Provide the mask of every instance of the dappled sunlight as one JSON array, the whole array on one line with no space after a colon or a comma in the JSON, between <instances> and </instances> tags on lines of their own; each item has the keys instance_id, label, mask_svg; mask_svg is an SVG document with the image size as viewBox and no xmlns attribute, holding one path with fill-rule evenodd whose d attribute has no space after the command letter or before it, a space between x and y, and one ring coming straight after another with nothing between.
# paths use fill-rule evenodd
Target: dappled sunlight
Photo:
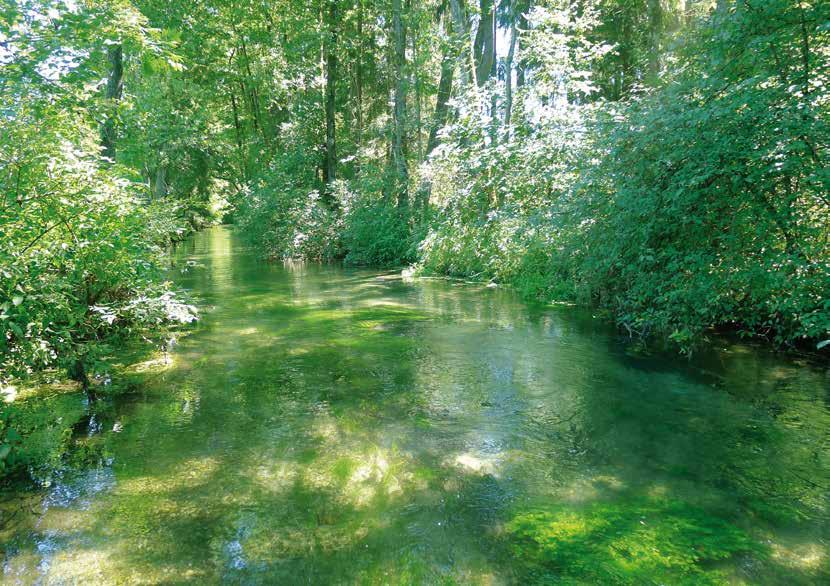
<instances>
[{"instance_id":1,"label":"dappled sunlight","mask_svg":"<svg viewBox=\"0 0 830 586\"><path fill-rule=\"evenodd\" d=\"M21 583L74 584L83 583L103 583L111 573L113 560L117 555L117 551L104 547L97 547L93 549L84 548L82 543L61 543L56 536L45 535L38 543L37 550L15 556L5 562L4 574L8 577L28 577L34 573L40 579ZM71 551L64 549L73 544Z\"/></svg>"},{"instance_id":2,"label":"dappled sunlight","mask_svg":"<svg viewBox=\"0 0 830 586\"><path fill-rule=\"evenodd\" d=\"M31 399L42 399L48 397L53 397L59 395L77 393L79 389L79 385L75 382L62 379L54 381L47 379L43 380L37 379L28 384L21 384L5 386L3 391L3 395L5 402L19 401L25 401ZM7 400L12 396L13 400Z\"/></svg>"},{"instance_id":3,"label":"dappled sunlight","mask_svg":"<svg viewBox=\"0 0 830 586\"><path fill-rule=\"evenodd\" d=\"M210 482L221 464L217 458L208 456L200 458L192 458L179 464L162 477L158 476L140 476L119 480L117 488L117 494L148 495L162 496L168 493L186 489L191 489Z\"/></svg>"},{"instance_id":4,"label":"dappled sunlight","mask_svg":"<svg viewBox=\"0 0 830 586\"><path fill-rule=\"evenodd\" d=\"M487 474L497 476L497 470L500 463L500 457L497 455L475 455L467 453L458 455L447 461L448 464L456 466L466 471L478 474Z\"/></svg>"},{"instance_id":5,"label":"dappled sunlight","mask_svg":"<svg viewBox=\"0 0 830 586\"><path fill-rule=\"evenodd\" d=\"M18 395L18 391L16 386L10 385L2 385L0 388L0 396L5 403L10 403L14 401Z\"/></svg>"},{"instance_id":6,"label":"dappled sunlight","mask_svg":"<svg viewBox=\"0 0 830 586\"><path fill-rule=\"evenodd\" d=\"M282 494L289 490L292 485L297 481L301 472L301 466L297 462L291 461L270 460L266 463L259 466L252 472L252 476L260 487L271 494Z\"/></svg>"},{"instance_id":7,"label":"dappled sunlight","mask_svg":"<svg viewBox=\"0 0 830 586\"><path fill-rule=\"evenodd\" d=\"M131 364L123 370L125 374L157 374L172 369L175 365L173 356L166 353L162 355L158 355L153 358L137 363Z\"/></svg>"},{"instance_id":8,"label":"dappled sunlight","mask_svg":"<svg viewBox=\"0 0 830 586\"><path fill-rule=\"evenodd\" d=\"M595 500L619 493L625 489L626 485L620 478L606 474L575 478L569 483L557 490L555 494L559 500L575 505L595 501ZM655 492L660 493L665 492L658 488Z\"/></svg>"},{"instance_id":9,"label":"dappled sunlight","mask_svg":"<svg viewBox=\"0 0 830 586\"><path fill-rule=\"evenodd\" d=\"M309 432L311 436L318 440L323 445L329 445L334 446L341 445L341 440L340 431L336 419L328 413L328 409L326 405L315 405L315 415L312 421L312 426Z\"/></svg>"},{"instance_id":10,"label":"dappled sunlight","mask_svg":"<svg viewBox=\"0 0 830 586\"><path fill-rule=\"evenodd\" d=\"M40 586L148 584L439 586L801 586L830 585L830 32L830 0L203 0L4 0L0 13L0 583Z\"/></svg>"},{"instance_id":11,"label":"dappled sunlight","mask_svg":"<svg viewBox=\"0 0 830 586\"><path fill-rule=\"evenodd\" d=\"M405 489L410 487L412 476L407 470L410 462L399 454L377 448L363 454L356 454L350 451L333 461L316 462L307 470L305 478L308 485L323 490L333 490L337 501L358 510L366 509L376 503L377 499L382 498L387 505L404 496Z\"/></svg>"},{"instance_id":12,"label":"dappled sunlight","mask_svg":"<svg viewBox=\"0 0 830 586\"><path fill-rule=\"evenodd\" d=\"M371 299L360 302L361 306L369 308L388 308L406 311L412 311L415 309L413 305L397 301L387 298L382 298L378 299Z\"/></svg>"},{"instance_id":13,"label":"dappled sunlight","mask_svg":"<svg viewBox=\"0 0 830 586\"><path fill-rule=\"evenodd\" d=\"M827 567L828 561L828 555L826 546L820 542L803 544L797 544L789 546L779 542L774 542L771 546L773 559L785 566L800 570L805 570L809 572L815 572Z\"/></svg>"},{"instance_id":14,"label":"dappled sunlight","mask_svg":"<svg viewBox=\"0 0 830 586\"><path fill-rule=\"evenodd\" d=\"M307 346L299 346L301 347L290 348L286 353L290 356L300 356L305 355L311 352L314 348Z\"/></svg>"},{"instance_id":15,"label":"dappled sunlight","mask_svg":"<svg viewBox=\"0 0 830 586\"><path fill-rule=\"evenodd\" d=\"M413 464L412 457L395 449L385 449L368 441L365 434L357 431L343 432L336 419L319 412L315 417L314 426L308 433L317 440L319 446L315 451L315 458L303 466L300 475L304 485L316 490L331 493L336 500L344 505L358 510L370 507L381 497L388 505L392 499L404 497L405 491L415 488L415 479L411 471Z\"/></svg>"}]
</instances>

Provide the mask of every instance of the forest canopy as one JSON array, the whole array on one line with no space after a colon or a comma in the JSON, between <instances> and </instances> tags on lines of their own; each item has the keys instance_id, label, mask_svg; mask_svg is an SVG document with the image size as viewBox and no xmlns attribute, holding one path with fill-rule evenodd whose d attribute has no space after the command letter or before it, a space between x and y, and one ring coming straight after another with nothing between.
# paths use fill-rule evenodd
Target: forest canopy
<instances>
[{"instance_id":1,"label":"forest canopy","mask_svg":"<svg viewBox=\"0 0 830 586\"><path fill-rule=\"evenodd\" d=\"M4 379L59 365L83 382L109 343L147 325L193 319L192 310L162 281L163 255L171 243L212 222L234 222L265 257L410 267L418 274L446 275L513 285L528 298L596 305L632 335L658 335L688 349L713 328L726 328L788 346L828 347L830 338L830 5L820 0L265 0L238 2L229 0L15 0L0 6L0 346Z\"/></svg>"}]
</instances>

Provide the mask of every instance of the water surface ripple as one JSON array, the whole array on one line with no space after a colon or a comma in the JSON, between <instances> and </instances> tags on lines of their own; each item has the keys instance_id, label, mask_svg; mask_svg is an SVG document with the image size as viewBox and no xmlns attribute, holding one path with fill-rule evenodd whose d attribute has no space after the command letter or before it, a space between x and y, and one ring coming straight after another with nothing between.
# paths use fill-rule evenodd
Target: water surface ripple
<instances>
[{"instance_id":1,"label":"water surface ripple","mask_svg":"<svg viewBox=\"0 0 830 586\"><path fill-rule=\"evenodd\" d=\"M178 250L172 277L206 307L201 323L172 349L170 367L115 404L117 426L107 425L99 432L106 457L97 468L69 472L54 487L19 497L31 511L31 520L0 532L5 584L133 583L336 584L597 584L830 584L830 371L824 366L732 344L691 360L669 355L647 355L583 311L526 305L509 292L434 280L407 281L396 274L328 266L267 264L243 247L229 229L219 228L197 235Z\"/></svg>"}]
</instances>

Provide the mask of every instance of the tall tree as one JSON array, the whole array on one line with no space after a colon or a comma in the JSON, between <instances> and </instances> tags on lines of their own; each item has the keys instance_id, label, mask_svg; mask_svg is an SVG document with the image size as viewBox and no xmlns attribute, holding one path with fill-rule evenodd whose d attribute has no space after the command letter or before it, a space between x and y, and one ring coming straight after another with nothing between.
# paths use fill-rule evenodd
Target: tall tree
<instances>
[{"instance_id":1,"label":"tall tree","mask_svg":"<svg viewBox=\"0 0 830 586\"><path fill-rule=\"evenodd\" d=\"M526 82L526 74L527 62L523 54L521 39L521 33L529 29L526 11L527 7L522 6L527 3L519 1L517 7L516 14L518 19L517 26L519 35L517 39L519 55L519 59L516 65L516 84L517 88L523 87Z\"/></svg>"},{"instance_id":2,"label":"tall tree","mask_svg":"<svg viewBox=\"0 0 830 586\"><path fill-rule=\"evenodd\" d=\"M357 26L358 44L356 62L355 67L356 71L355 75L356 127L356 146L359 152L363 143L364 119L363 91L364 77L364 56L366 51L364 29L364 0L357 0ZM358 151L358 166L360 159Z\"/></svg>"},{"instance_id":3,"label":"tall tree","mask_svg":"<svg viewBox=\"0 0 830 586\"><path fill-rule=\"evenodd\" d=\"M509 5L508 16L510 25L509 29L510 37L510 42L508 52L505 61L505 92L504 123L506 132L510 132L513 103L513 71L516 48L518 41L518 33L516 23L516 9L515 0L510 0Z\"/></svg>"},{"instance_id":4,"label":"tall tree","mask_svg":"<svg viewBox=\"0 0 830 586\"><path fill-rule=\"evenodd\" d=\"M105 93L105 106L107 110L101 130L102 154L105 158L114 162L116 158L116 132L117 106L123 92L123 45L119 42L108 45L107 54L109 69Z\"/></svg>"},{"instance_id":5,"label":"tall tree","mask_svg":"<svg viewBox=\"0 0 830 586\"><path fill-rule=\"evenodd\" d=\"M660 64L661 50L660 45L663 31L664 21L663 9L661 4L661 0L648 0L650 39L649 38L650 49L648 56L648 73L651 83L655 83L658 78Z\"/></svg>"},{"instance_id":6,"label":"tall tree","mask_svg":"<svg viewBox=\"0 0 830 586\"><path fill-rule=\"evenodd\" d=\"M337 0L327 0L326 26L325 35L326 88L325 107L326 129L325 161L324 170L324 182L329 190L332 182L336 179L336 167L337 163L336 146L336 114L335 109L336 103L337 69L338 62L337 55Z\"/></svg>"},{"instance_id":7,"label":"tall tree","mask_svg":"<svg viewBox=\"0 0 830 586\"><path fill-rule=\"evenodd\" d=\"M465 88L470 88L474 82L476 68L474 52L470 39L469 22L467 16L466 7L463 0L449 0L453 26L455 43L457 47L457 53L459 57L459 63L460 75L462 83Z\"/></svg>"},{"instance_id":8,"label":"tall tree","mask_svg":"<svg viewBox=\"0 0 830 586\"><path fill-rule=\"evenodd\" d=\"M436 97L436 104L427 144L426 152L427 156L434 150L438 143L438 133L446 123L449 111L449 101L452 93L454 73L457 63L456 46L451 19L445 14L443 20L446 37L442 56L440 74Z\"/></svg>"},{"instance_id":9,"label":"tall tree","mask_svg":"<svg viewBox=\"0 0 830 586\"><path fill-rule=\"evenodd\" d=\"M497 2L493 0L480 0L480 19L474 43L475 66L476 81L479 86L483 86L495 73L496 59L496 19L495 14L497 6Z\"/></svg>"},{"instance_id":10,"label":"tall tree","mask_svg":"<svg viewBox=\"0 0 830 586\"><path fill-rule=\"evenodd\" d=\"M401 0L392 0L393 79L395 83L394 90L393 117L393 131L391 151L392 175L393 179L392 184L397 200L398 208L403 209L408 208L408 170L406 156L406 101L407 97L406 60L406 25L403 17Z\"/></svg>"}]
</instances>

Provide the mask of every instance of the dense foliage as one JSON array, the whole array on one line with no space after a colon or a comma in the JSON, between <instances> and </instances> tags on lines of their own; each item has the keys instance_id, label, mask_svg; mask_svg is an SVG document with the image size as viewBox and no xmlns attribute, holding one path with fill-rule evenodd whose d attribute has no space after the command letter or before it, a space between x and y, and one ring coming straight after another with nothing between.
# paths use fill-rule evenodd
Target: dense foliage
<instances>
[{"instance_id":1,"label":"dense foliage","mask_svg":"<svg viewBox=\"0 0 830 586\"><path fill-rule=\"evenodd\" d=\"M166 58L169 71L178 67L159 32L148 28L144 16L128 3L55 4L47 2L17 2L0 12L3 76L0 86L0 187L2 191L0 259L0 350L2 354L2 380L29 375L38 370L56 365L66 367L71 377L86 385L107 345L134 329L172 319L190 320L190 310L175 299L159 281L159 260L170 242L183 236L201 216L194 188L183 185L169 197L158 197L141 175L150 159L136 155L145 127L137 122L122 131L122 124L134 117L137 98L124 93L122 46L132 49L136 56L130 61L152 63ZM126 88L140 92L143 82L131 72Z\"/></svg>"},{"instance_id":2,"label":"dense foliage","mask_svg":"<svg viewBox=\"0 0 830 586\"><path fill-rule=\"evenodd\" d=\"M236 220L269 257L340 258L357 264L414 265L422 273L460 276L511 284L530 297L601 305L631 334L668 336L688 349L711 327L724 326L785 345L807 341L822 348L830 336L827 173L828 127L828 11L824 2L545 1L540 2L441 2L417 4L327 2L320 13L307 13L291 5L294 19L269 26L246 47L268 75L256 79L258 100L271 95L280 129L270 149L241 123L246 160L257 160L239 196ZM307 35L291 40L302 17ZM307 43L317 42L320 54L308 54ZM402 10L401 30L396 28L396 9Z\"/></svg>"},{"instance_id":3,"label":"dense foliage","mask_svg":"<svg viewBox=\"0 0 830 586\"><path fill-rule=\"evenodd\" d=\"M167 222L176 215L169 202L143 206L133 184L99 166L97 154L82 142L73 142L57 129L69 122L51 119L54 125L42 126L43 118L36 119L18 111L13 121L0 121L0 131L11 140L6 154L14 163L14 170L4 185L8 197L2 216L5 235L1 244L3 300L0 329L6 371L20 376L58 362L75 361L101 349L99 343L132 323L162 320L169 310L175 310L175 302L153 281L158 271L152 262L181 227Z\"/></svg>"},{"instance_id":4,"label":"dense foliage","mask_svg":"<svg viewBox=\"0 0 830 586\"><path fill-rule=\"evenodd\" d=\"M827 238L830 231L830 177L824 165L830 143L828 35L821 26L830 16L827 5L769 1L740 5L735 12L716 14L678 53L684 65L655 91L632 100L623 111L623 125L615 121L600 126L602 159L584 189L587 197L600 196L583 211L585 219L594 221L586 237L587 257L579 272L591 288L607 295L616 313L633 327L666 330L682 343L712 324L734 324L743 330L773 336L780 343L802 339L825 340L830 329L830 269Z\"/></svg>"},{"instance_id":5,"label":"dense foliage","mask_svg":"<svg viewBox=\"0 0 830 586\"><path fill-rule=\"evenodd\" d=\"M572 88L558 87L560 102L548 109L534 108L533 116L502 144L495 144L460 120L461 131L447 153L432 160L440 167L443 220L436 224L422 247L423 270L477 276L516 284L530 296L598 303L608 308L630 332L668 334L686 348L711 326L728 325L748 334L763 334L782 344L807 339L823 344L830 326L827 172L824 166L828 146L827 41L827 7L787 2L740 3L697 20L694 29L680 32L659 81L641 86L624 100L609 101L586 77L608 58L605 48L588 43L603 26L601 16L574 18L566 12L536 12L530 45L542 63L554 63L559 76L576 78ZM557 47L545 47L545 25L565 18L577 30L590 30L577 50L551 58ZM525 100L544 103L545 79L540 72L539 87L525 91Z\"/></svg>"}]
</instances>

